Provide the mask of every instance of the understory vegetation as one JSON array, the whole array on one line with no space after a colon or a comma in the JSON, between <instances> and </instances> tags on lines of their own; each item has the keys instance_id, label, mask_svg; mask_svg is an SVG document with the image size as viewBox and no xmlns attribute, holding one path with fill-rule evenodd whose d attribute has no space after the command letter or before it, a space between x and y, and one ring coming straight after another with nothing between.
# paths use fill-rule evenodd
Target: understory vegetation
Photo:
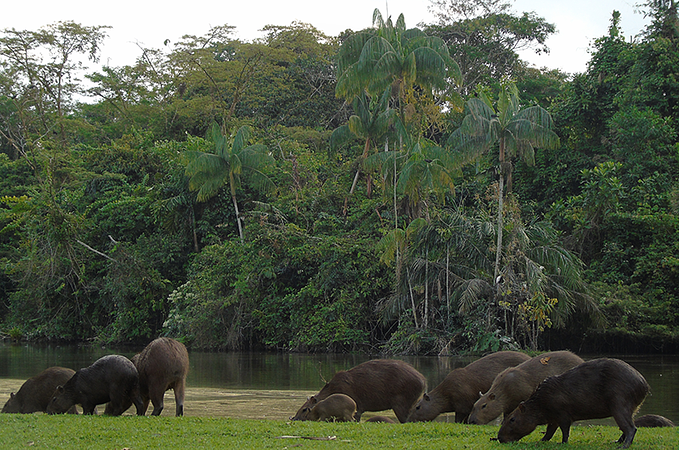
<instances>
[{"instance_id":1,"label":"understory vegetation","mask_svg":"<svg viewBox=\"0 0 679 450\"><path fill-rule=\"evenodd\" d=\"M221 25L161 49L143 48L134 66L85 68L83 62L97 63L108 28L61 22L36 30L3 30L0 42L0 332L11 339L139 344L159 335L173 336L193 348L226 350L355 351L390 354L426 354L569 348L575 351L675 352L679 343L679 80L679 25L675 1L647 0L641 7L652 20L639 36L624 36L618 27L625 18L613 10L607 35L594 39L587 71L575 75L528 66L515 51L528 46L540 52L555 27L533 13L512 13L511 2L473 1L474 5L491 4L495 7L460 16L437 1L440 22L408 29L405 17L385 17L376 9L372 28L327 37L310 24L268 25L261 38L248 43L234 38L234 25Z\"/></svg>"}]
</instances>

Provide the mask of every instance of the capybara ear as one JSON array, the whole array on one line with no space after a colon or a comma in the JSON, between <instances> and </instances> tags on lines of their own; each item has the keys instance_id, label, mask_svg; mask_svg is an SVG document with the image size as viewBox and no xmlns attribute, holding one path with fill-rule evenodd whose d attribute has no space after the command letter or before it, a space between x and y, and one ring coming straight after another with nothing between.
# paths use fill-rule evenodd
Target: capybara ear
<instances>
[{"instance_id":1,"label":"capybara ear","mask_svg":"<svg viewBox=\"0 0 679 450\"><path fill-rule=\"evenodd\" d=\"M15 394L13 392L11 393L10 394L10 398L14 398Z\"/></svg>"},{"instance_id":2,"label":"capybara ear","mask_svg":"<svg viewBox=\"0 0 679 450\"><path fill-rule=\"evenodd\" d=\"M483 396L483 394L480 390L479 393L479 398Z\"/></svg>"},{"instance_id":3,"label":"capybara ear","mask_svg":"<svg viewBox=\"0 0 679 450\"><path fill-rule=\"evenodd\" d=\"M521 402L518 407L519 411L522 413L526 412L525 411L525 406L523 402Z\"/></svg>"},{"instance_id":4,"label":"capybara ear","mask_svg":"<svg viewBox=\"0 0 679 450\"><path fill-rule=\"evenodd\" d=\"M428 394L426 393L423 394L423 399L426 401L430 401L430 398Z\"/></svg>"},{"instance_id":5,"label":"capybara ear","mask_svg":"<svg viewBox=\"0 0 679 450\"><path fill-rule=\"evenodd\" d=\"M490 399L488 400L494 400L496 397L494 393L491 393L488 398Z\"/></svg>"},{"instance_id":6,"label":"capybara ear","mask_svg":"<svg viewBox=\"0 0 679 450\"><path fill-rule=\"evenodd\" d=\"M315 405L318 401L316 397L314 396L313 396L309 398L310 403Z\"/></svg>"},{"instance_id":7,"label":"capybara ear","mask_svg":"<svg viewBox=\"0 0 679 450\"><path fill-rule=\"evenodd\" d=\"M64 391L64 387L60 385L61 386L57 386L57 388L56 388L59 393L63 393Z\"/></svg>"}]
</instances>

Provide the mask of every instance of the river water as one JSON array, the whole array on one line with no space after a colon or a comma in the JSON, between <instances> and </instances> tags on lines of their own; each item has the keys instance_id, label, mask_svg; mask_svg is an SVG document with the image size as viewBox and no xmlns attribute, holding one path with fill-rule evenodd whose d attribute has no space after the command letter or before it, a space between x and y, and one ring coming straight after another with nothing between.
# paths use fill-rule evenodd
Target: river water
<instances>
[{"instance_id":1,"label":"river water","mask_svg":"<svg viewBox=\"0 0 679 450\"><path fill-rule=\"evenodd\" d=\"M190 369L187 381L186 415L201 415L252 418L284 419L293 414L307 396L317 392L338 370L345 370L372 358L366 355L262 353L222 353L189 351ZM116 353L130 357L141 349L117 349L92 346L47 346L8 344L0 344L0 404L4 404L10 392L15 392L25 380L51 366L69 367L75 370L89 365L101 356ZM622 356L604 355L623 359L640 371L651 385L652 393L645 401L639 414L660 414L679 424L679 355ZM475 360L475 357L411 357L397 357L410 363L427 378L428 389L435 387L453 369L464 366ZM165 397L166 405L163 415L172 415L174 411L173 399L170 391ZM580 355L586 360L602 356L598 355ZM453 420L453 416L444 415L441 420Z\"/></svg>"}]
</instances>

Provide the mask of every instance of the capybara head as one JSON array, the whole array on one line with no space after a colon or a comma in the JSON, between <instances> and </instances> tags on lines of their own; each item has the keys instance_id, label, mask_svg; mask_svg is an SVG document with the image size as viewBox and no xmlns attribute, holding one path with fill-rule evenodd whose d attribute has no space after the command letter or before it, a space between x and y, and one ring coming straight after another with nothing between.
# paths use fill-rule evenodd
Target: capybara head
<instances>
[{"instance_id":1,"label":"capybara head","mask_svg":"<svg viewBox=\"0 0 679 450\"><path fill-rule=\"evenodd\" d=\"M75 404L72 393L67 389L63 386L58 386L55 391L47 407L47 414L60 414L65 413Z\"/></svg>"},{"instance_id":2,"label":"capybara head","mask_svg":"<svg viewBox=\"0 0 679 450\"><path fill-rule=\"evenodd\" d=\"M293 417L290 418L290 420L296 420L303 421L308 420L308 416L311 409L319 402L315 396L310 396L306 401Z\"/></svg>"},{"instance_id":3,"label":"capybara head","mask_svg":"<svg viewBox=\"0 0 679 450\"><path fill-rule=\"evenodd\" d=\"M524 403L522 402L504 421L498 433L498 441L503 443L510 442L514 442L531 433L537 426L537 422Z\"/></svg>"},{"instance_id":4,"label":"capybara head","mask_svg":"<svg viewBox=\"0 0 679 450\"><path fill-rule=\"evenodd\" d=\"M468 420L469 424L486 424L503 413L503 406L494 392L489 391L485 394L478 393L481 395L478 401L475 403Z\"/></svg>"},{"instance_id":5,"label":"capybara head","mask_svg":"<svg viewBox=\"0 0 679 450\"><path fill-rule=\"evenodd\" d=\"M431 421L435 419L440 414L440 408L427 393L424 393L422 397L411 411L407 420L408 422Z\"/></svg>"},{"instance_id":6,"label":"capybara head","mask_svg":"<svg viewBox=\"0 0 679 450\"><path fill-rule=\"evenodd\" d=\"M2 413L21 413L21 403L18 397L13 393L11 393L9 398L5 404L2 409Z\"/></svg>"}]
</instances>

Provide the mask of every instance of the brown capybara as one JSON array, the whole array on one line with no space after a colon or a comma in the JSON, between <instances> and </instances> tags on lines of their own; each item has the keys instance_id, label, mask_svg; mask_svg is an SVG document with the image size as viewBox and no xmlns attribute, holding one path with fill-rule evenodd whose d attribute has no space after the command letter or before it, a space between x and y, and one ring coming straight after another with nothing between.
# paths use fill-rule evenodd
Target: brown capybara
<instances>
[{"instance_id":1,"label":"brown capybara","mask_svg":"<svg viewBox=\"0 0 679 450\"><path fill-rule=\"evenodd\" d=\"M550 377L543 381L529 398L518 406L504 421L498 433L498 441L503 442L514 442L531 433L538 425L547 424L546 432L542 440L547 441L551 439L558 427L562 430L562 443L568 442L570 427L573 421L593 419L600 419L612 416L623 433L618 442L623 443L622 448L629 448L637 431L632 416L644 400L650 389L648 384L642 375L627 363L617 359L600 358L583 363L557 376Z\"/></svg>"},{"instance_id":2,"label":"brown capybara","mask_svg":"<svg viewBox=\"0 0 679 450\"><path fill-rule=\"evenodd\" d=\"M355 416L356 421L360 421L361 414L366 411L380 411L392 409L399 421L404 422L411 407L423 393L426 386L425 377L409 364L403 361L386 359L369 360L346 371L339 371L333 377L317 394L307 400L291 420L298 420L305 408L309 408L313 402L322 400L333 394L340 393L347 395L355 401L357 408Z\"/></svg>"},{"instance_id":3,"label":"brown capybara","mask_svg":"<svg viewBox=\"0 0 679 450\"><path fill-rule=\"evenodd\" d=\"M634 423L637 428L644 427L675 427L675 424L669 419L663 416L652 414L648 414L635 418Z\"/></svg>"},{"instance_id":4,"label":"brown capybara","mask_svg":"<svg viewBox=\"0 0 679 450\"><path fill-rule=\"evenodd\" d=\"M143 414L145 414L150 400L153 404L153 410L152 415L156 416L161 414L164 406L164 395L167 390L173 389L176 403L176 416L183 416L186 377L189 369L189 357L185 345L173 339L162 337L155 340L148 344L143 351L133 357L133 361L139 373L140 391L143 402Z\"/></svg>"},{"instance_id":5,"label":"brown capybara","mask_svg":"<svg viewBox=\"0 0 679 450\"><path fill-rule=\"evenodd\" d=\"M466 421L475 402L479 397L479 392L484 392L489 389L495 377L506 368L515 366L531 359L528 355L519 352L509 351L501 351L483 357L464 367L455 369L449 373L443 381L430 392L424 394L408 417L408 422L427 421L434 420L439 414L447 412L455 412L455 421L461 423Z\"/></svg>"},{"instance_id":6,"label":"brown capybara","mask_svg":"<svg viewBox=\"0 0 679 450\"><path fill-rule=\"evenodd\" d=\"M114 415L121 415L131 404L135 405L138 415L143 415L142 408L143 403L139 391L139 379L137 371L133 363L126 357L119 355L108 355L98 359L88 367L79 370L63 385L57 387L47 407L47 414L59 414L67 411L76 404L81 404L84 414L93 414L97 404L107 403L105 414Z\"/></svg>"},{"instance_id":7,"label":"brown capybara","mask_svg":"<svg viewBox=\"0 0 679 450\"><path fill-rule=\"evenodd\" d=\"M478 399L474 405L467 421L471 424L486 424L502 414L506 417L518 406L520 402L528 399L540 382L550 376L558 375L584 362L582 358L568 351L559 351L541 354L514 367L507 368L495 378L489 390Z\"/></svg>"},{"instance_id":8,"label":"brown capybara","mask_svg":"<svg viewBox=\"0 0 679 450\"><path fill-rule=\"evenodd\" d=\"M75 374L74 370L67 368L54 366L46 369L37 375L25 381L16 394L11 393L10 398L3 407L2 413L23 413L46 412L48 404L52 397L57 386L63 385ZM72 406L67 412L71 414L77 414L76 406Z\"/></svg>"},{"instance_id":9,"label":"brown capybara","mask_svg":"<svg viewBox=\"0 0 679 450\"><path fill-rule=\"evenodd\" d=\"M355 420L354 416L356 412L356 403L352 398L344 394L333 394L318 402L314 397L311 401L312 406L305 409L297 420L322 421L351 422Z\"/></svg>"},{"instance_id":10,"label":"brown capybara","mask_svg":"<svg viewBox=\"0 0 679 450\"><path fill-rule=\"evenodd\" d=\"M396 423L394 420L386 416L378 415L379 416L374 416L366 420L366 422L385 423Z\"/></svg>"}]
</instances>

